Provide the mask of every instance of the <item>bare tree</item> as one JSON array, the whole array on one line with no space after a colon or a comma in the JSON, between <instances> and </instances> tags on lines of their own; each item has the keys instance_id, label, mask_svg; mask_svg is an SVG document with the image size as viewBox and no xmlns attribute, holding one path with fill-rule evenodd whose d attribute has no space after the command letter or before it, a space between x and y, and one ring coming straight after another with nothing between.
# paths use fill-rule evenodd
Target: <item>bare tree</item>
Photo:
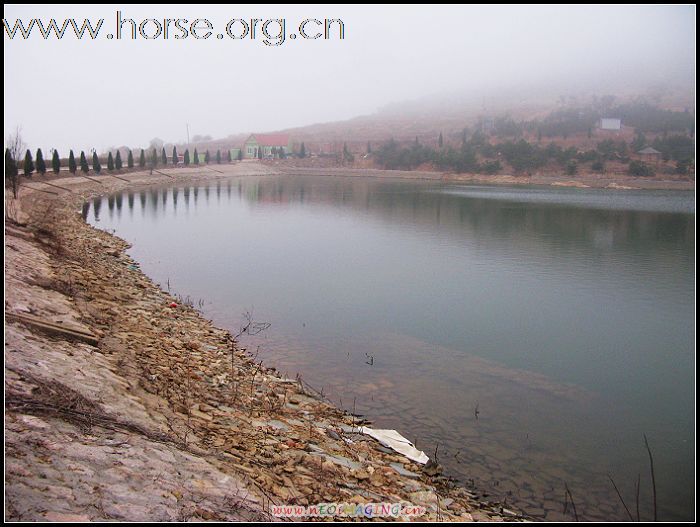
<instances>
[{"instance_id":1,"label":"bare tree","mask_svg":"<svg viewBox=\"0 0 700 527\"><path fill-rule=\"evenodd\" d=\"M21 156L23 156L27 148L27 146L22 137L22 130L20 126L17 126L14 133L9 135L6 140L6 148L8 148L12 156L15 161L19 160Z\"/></svg>"},{"instance_id":2,"label":"bare tree","mask_svg":"<svg viewBox=\"0 0 700 527\"><path fill-rule=\"evenodd\" d=\"M164 145L164 141L161 139L157 137L154 138L149 141L149 149L154 149L159 151Z\"/></svg>"},{"instance_id":3,"label":"bare tree","mask_svg":"<svg viewBox=\"0 0 700 527\"><path fill-rule=\"evenodd\" d=\"M10 149L6 147L5 154L5 183L7 188L8 184L12 190L13 198L17 198L18 189L19 181L19 173L17 164L10 153Z\"/></svg>"},{"instance_id":4,"label":"bare tree","mask_svg":"<svg viewBox=\"0 0 700 527\"><path fill-rule=\"evenodd\" d=\"M13 197L16 198L19 190L20 183L19 164L19 160L26 148L26 143L22 140L21 127L17 126L14 133L9 135L6 139L5 162L5 177L6 183L12 189Z\"/></svg>"}]
</instances>

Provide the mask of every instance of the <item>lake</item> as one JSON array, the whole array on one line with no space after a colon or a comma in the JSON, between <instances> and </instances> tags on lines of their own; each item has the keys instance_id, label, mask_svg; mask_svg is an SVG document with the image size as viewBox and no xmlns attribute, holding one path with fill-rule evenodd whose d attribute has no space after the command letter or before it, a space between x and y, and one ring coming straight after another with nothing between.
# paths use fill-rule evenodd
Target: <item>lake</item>
<instances>
[{"instance_id":1,"label":"lake","mask_svg":"<svg viewBox=\"0 0 700 527\"><path fill-rule=\"evenodd\" d=\"M378 428L396 428L432 457L435 453L448 474L511 507L548 520L571 518L571 507L564 513L565 487L569 488L581 519L628 519L608 476L613 478L633 515L639 477L641 519L651 519L651 482L645 434L653 454L660 520L691 520L694 516L694 381L695 200L692 192L479 186L420 181L309 176L263 176L221 180L187 186L126 192L94 201L83 208L86 220L133 243L129 253L141 263L142 270L162 287L189 299L218 325L237 333L247 312L271 328L241 342L254 356L292 377L297 374L341 407L368 417Z\"/></svg>"}]
</instances>

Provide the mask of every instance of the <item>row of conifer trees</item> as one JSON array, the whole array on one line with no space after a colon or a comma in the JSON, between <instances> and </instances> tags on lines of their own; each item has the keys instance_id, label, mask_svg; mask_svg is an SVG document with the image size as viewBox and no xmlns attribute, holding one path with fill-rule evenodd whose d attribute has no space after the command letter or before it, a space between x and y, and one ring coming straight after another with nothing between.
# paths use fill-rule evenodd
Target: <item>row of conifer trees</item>
<instances>
[{"instance_id":1,"label":"row of conifer trees","mask_svg":"<svg viewBox=\"0 0 700 527\"><path fill-rule=\"evenodd\" d=\"M6 148L5 156L6 172L8 166L16 168L23 167L25 177L30 177L35 171L40 174L45 174L48 168L41 149L37 150L35 160L28 148L21 165L13 157L10 150ZM146 150L141 149L138 161L138 168L153 168L157 166L176 165L180 162L176 147L173 145L172 155L168 158L164 146L159 156L155 147L147 157ZM76 173L79 167L82 172L88 173L90 169L84 150L80 152L79 162L76 159L73 150L69 151L68 166L70 173ZM193 155L186 149L183 158L184 165L211 164L210 150L206 150L202 161L195 147ZM121 152L117 150L115 156L109 151L107 159L107 170L120 170L124 167ZM54 173L59 174L62 164L57 150L53 150L51 168ZM102 167L101 161L97 153L93 151L92 158L92 170L97 173L101 173ZM135 163L133 152L129 149L126 164L128 168L135 168ZM223 161L221 150L217 150L215 156L215 162L220 165ZM233 160L230 149L226 156L226 162L232 162ZM242 153L239 149L237 160L242 160Z\"/></svg>"}]
</instances>

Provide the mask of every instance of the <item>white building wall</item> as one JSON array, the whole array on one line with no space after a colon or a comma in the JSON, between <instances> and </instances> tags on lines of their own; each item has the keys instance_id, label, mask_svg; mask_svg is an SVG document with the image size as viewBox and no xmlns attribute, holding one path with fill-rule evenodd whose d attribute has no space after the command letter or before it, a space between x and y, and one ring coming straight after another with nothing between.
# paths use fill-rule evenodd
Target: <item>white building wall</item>
<instances>
[{"instance_id":1,"label":"white building wall","mask_svg":"<svg viewBox=\"0 0 700 527\"><path fill-rule=\"evenodd\" d=\"M600 127L602 130L606 130L619 131L621 128L621 119L617 118L602 118L600 122Z\"/></svg>"}]
</instances>

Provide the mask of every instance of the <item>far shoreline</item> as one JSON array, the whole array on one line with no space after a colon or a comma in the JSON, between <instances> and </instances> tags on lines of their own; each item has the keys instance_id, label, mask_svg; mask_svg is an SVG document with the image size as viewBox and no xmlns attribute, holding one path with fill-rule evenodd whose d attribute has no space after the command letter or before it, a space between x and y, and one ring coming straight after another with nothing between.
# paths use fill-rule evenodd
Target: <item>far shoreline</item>
<instances>
[{"instance_id":1,"label":"far shoreline","mask_svg":"<svg viewBox=\"0 0 700 527\"><path fill-rule=\"evenodd\" d=\"M529 175L457 173L423 170L395 170L372 168L306 166L297 162L300 160L277 160L271 161L245 160L228 163L201 165L157 166L153 173L167 175L204 170L211 172L211 176L216 177L216 172L221 177L231 176L239 177L247 165L255 172L249 175L260 175L260 169L264 167L264 175L363 177L378 179L399 179L428 180L437 182L479 184L499 186L535 186L561 188L620 190L662 190L695 191L695 180L690 178L669 179L647 178L618 174L584 174L571 176L550 174L537 174ZM75 177L103 179L120 178L133 173L142 173L150 169L138 167L116 171L103 170L98 174L91 170L87 174L80 172L71 175L63 166L58 175L48 172L43 175L35 173L28 179L21 176L20 187L26 183L43 183L49 185L53 182Z\"/></svg>"},{"instance_id":2,"label":"far shoreline","mask_svg":"<svg viewBox=\"0 0 700 527\"><path fill-rule=\"evenodd\" d=\"M488 175L469 173L455 173L420 170L393 170L369 168L300 166L282 161L264 162L287 175L324 175L354 177L367 177L393 179L418 179L458 183L476 183L500 186L535 186L603 189L614 190L672 190L695 191L695 181L691 179L667 179L645 178L622 175L589 174L572 176L543 174L525 175L520 176L505 174Z\"/></svg>"}]
</instances>

